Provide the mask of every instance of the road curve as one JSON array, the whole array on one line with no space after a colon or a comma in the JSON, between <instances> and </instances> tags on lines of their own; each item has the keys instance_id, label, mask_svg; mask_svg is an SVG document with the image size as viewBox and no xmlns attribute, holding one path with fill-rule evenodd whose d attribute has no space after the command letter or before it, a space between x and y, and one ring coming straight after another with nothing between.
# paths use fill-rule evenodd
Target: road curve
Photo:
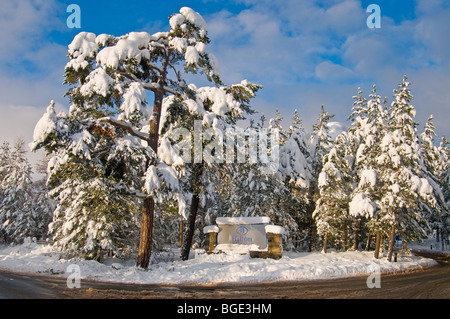
<instances>
[{"instance_id":1,"label":"road curve","mask_svg":"<svg viewBox=\"0 0 450 319\"><path fill-rule=\"evenodd\" d=\"M283 282L256 284L186 285L140 285L81 281L81 288L68 289L65 277L40 276L17 274L6 272L0 272L0 298L29 299L179 299L278 299L356 299L409 299L413 298L430 299L450 299L450 265L446 262L437 266L422 270L399 274L382 274L380 278L381 288L367 288L367 277L358 277L298 282Z\"/></svg>"}]
</instances>

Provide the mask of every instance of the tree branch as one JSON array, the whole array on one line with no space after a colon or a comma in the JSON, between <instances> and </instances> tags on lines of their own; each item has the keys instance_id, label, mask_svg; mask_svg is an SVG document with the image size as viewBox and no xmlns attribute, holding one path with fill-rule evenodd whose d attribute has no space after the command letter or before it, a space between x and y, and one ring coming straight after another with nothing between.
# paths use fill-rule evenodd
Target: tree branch
<instances>
[{"instance_id":1,"label":"tree branch","mask_svg":"<svg viewBox=\"0 0 450 319\"><path fill-rule=\"evenodd\" d=\"M155 92L158 90L161 90L161 88L160 84L156 83L150 83L144 82L137 77L133 74L126 72L122 70L117 70L118 74L123 76L129 79L129 80L137 82L141 84L143 88L150 91ZM170 93L175 95L180 93L166 86L162 86L162 91L163 89L164 93Z\"/></svg>"},{"instance_id":2,"label":"tree branch","mask_svg":"<svg viewBox=\"0 0 450 319\"><path fill-rule=\"evenodd\" d=\"M150 135L146 133L141 132L134 129L130 123L128 123L121 121L116 120L109 117L104 117L97 120L97 123L101 122L105 122L119 128L124 129L131 135L139 138L147 142L148 143L150 143Z\"/></svg>"}]
</instances>

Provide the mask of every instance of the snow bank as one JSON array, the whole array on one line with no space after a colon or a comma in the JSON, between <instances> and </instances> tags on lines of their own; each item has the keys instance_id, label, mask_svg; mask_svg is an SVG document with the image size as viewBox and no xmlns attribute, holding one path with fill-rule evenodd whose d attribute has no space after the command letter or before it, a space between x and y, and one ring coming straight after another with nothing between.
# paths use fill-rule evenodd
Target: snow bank
<instances>
[{"instance_id":1,"label":"snow bank","mask_svg":"<svg viewBox=\"0 0 450 319\"><path fill-rule=\"evenodd\" d=\"M82 280L94 280L116 282L148 284L173 284L190 283L194 284L215 283L240 283L280 281L296 281L371 275L374 269L378 269L383 273L390 273L408 271L437 265L433 260L406 254L399 254L397 262L390 263L384 259L373 259L373 252L355 252L303 253L285 252L280 260L251 258L246 254L205 254L203 250L195 250L195 257L186 261L182 261L177 258L177 251L152 256L152 263L147 271L135 267L135 260L124 261L116 259L106 261L102 264L95 261L91 261L75 259L67 259L51 246L29 243L17 246L10 246L0 249L0 269L21 272L48 274L54 274L58 276L66 277L71 273L66 269L74 263L80 267Z\"/></svg>"}]
</instances>

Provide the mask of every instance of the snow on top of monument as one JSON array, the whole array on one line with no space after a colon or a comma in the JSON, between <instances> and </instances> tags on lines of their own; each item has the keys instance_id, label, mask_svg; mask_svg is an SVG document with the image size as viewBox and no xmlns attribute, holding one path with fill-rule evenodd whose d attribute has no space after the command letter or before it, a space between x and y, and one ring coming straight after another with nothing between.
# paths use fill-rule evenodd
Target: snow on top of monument
<instances>
[{"instance_id":1,"label":"snow on top of monument","mask_svg":"<svg viewBox=\"0 0 450 319\"><path fill-rule=\"evenodd\" d=\"M219 231L219 227L216 225L208 225L203 228L203 233L209 233L213 232L218 233Z\"/></svg>"},{"instance_id":2,"label":"snow on top of monument","mask_svg":"<svg viewBox=\"0 0 450 319\"><path fill-rule=\"evenodd\" d=\"M285 233L284 232L284 228L280 226L276 225L266 225L265 228L266 233L281 234Z\"/></svg>"},{"instance_id":3,"label":"snow on top of monument","mask_svg":"<svg viewBox=\"0 0 450 319\"><path fill-rule=\"evenodd\" d=\"M216 223L219 224L237 225L238 224L265 224L270 222L270 217L264 216L260 216L262 217L217 217L216 219Z\"/></svg>"}]
</instances>

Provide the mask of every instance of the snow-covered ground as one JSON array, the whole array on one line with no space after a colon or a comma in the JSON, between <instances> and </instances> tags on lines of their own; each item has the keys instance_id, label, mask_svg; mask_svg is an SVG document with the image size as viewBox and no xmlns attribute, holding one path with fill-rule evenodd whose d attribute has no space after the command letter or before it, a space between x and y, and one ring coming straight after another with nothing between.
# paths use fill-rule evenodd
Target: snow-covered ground
<instances>
[{"instance_id":1,"label":"snow-covered ground","mask_svg":"<svg viewBox=\"0 0 450 319\"><path fill-rule=\"evenodd\" d=\"M74 267L69 265L78 264L82 280L91 280L134 283L171 284L243 283L281 281L293 281L310 280L370 275L377 271L384 273L402 272L430 267L437 263L433 260L419 257L406 253L398 254L398 261L389 263L386 258L374 259L373 252L329 252L325 254L318 252L307 253L291 252L285 252L280 260L250 258L249 255L231 254L206 254L201 250L195 250L192 258L187 261L180 261L177 250L167 253L155 254L152 263L147 271L137 268L134 260L125 261L115 259L107 260L103 263L77 259L66 259L50 245L42 245L29 242L21 245L4 247L0 248L0 270L9 270L17 272L48 274L66 277L72 274Z\"/></svg>"}]
</instances>

